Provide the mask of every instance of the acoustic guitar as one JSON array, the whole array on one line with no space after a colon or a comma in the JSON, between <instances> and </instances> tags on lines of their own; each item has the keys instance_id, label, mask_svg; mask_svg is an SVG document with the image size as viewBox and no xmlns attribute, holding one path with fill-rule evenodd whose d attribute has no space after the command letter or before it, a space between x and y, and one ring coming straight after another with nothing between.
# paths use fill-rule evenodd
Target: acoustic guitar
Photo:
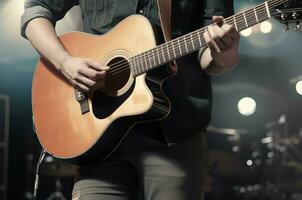
<instances>
[{"instance_id":1,"label":"acoustic guitar","mask_svg":"<svg viewBox=\"0 0 302 200\"><path fill-rule=\"evenodd\" d=\"M38 61L32 82L32 106L35 128L40 143L47 152L55 157L73 161L81 162L91 159L104 159L111 155L135 124L155 120L164 120L168 118L173 105L165 93L165 84L178 74L169 73L163 65L198 50L206 45L203 35L207 27L202 28L157 46L154 31L149 21L141 15L133 15L126 18L109 32L101 36L97 36L79 32L71 32L58 37L63 45L72 56L90 58L110 67L104 88L91 94L85 94L75 88L49 63L42 58ZM269 0L257 6L223 20L221 24L231 24L238 32L271 18L271 9L287 2L287 0ZM146 73L156 69L161 70L160 77L146 77Z\"/></svg>"}]
</instances>

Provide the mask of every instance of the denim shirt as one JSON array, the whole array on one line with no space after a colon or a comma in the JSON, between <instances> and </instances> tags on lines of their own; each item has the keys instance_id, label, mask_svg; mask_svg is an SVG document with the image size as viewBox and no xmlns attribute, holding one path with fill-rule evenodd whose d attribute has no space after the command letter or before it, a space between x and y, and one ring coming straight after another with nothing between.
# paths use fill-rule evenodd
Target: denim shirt
<instances>
[{"instance_id":1,"label":"denim shirt","mask_svg":"<svg viewBox=\"0 0 302 200\"><path fill-rule=\"evenodd\" d=\"M21 24L21 33L25 38L25 30L29 21L38 17L48 18L54 25L58 20L62 19L70 8L76 5L80 5L82 12L84 31L93 34L101 34L105 33L123 19L132 14L138 13L138 8L139 4L146 5L139 9L144 11L143 15L148 18L151 23L159 25L157 10L156 0L25 0L25 11L22 17ZM209 24L213 15L217 15L228 16L233 14L233 0L172 0L172 30L174 37L187 33L201 27ZM147 3L139 3L142 1Z\"/></svg>"},{"instance_id":2,"label":"denim shirt","mask_svg":"<svg viewBox=\"0 0 302 200\"><path fill-rule=\"evenodd\" d=\"M80 5L82 12L83 26L84 32L95 34L104 34L123 19L130 15L138 13L142 14L149 19L150 22L156 25L160 25L157 9L156 0L26 0L25 5L25 11L22 17L21 28L21 34L25 37L25 30L29 21L38 17L48 18L54 24L63 17L69 9L75 5ZM177 60L178 66L178 74L176 83L172 85L169 90L170 96L175 97L174 101L177 106L174 109L170 125L176 126L173 132L165 132L164 136L168 143L173 143L181 141L190 136L193 132L197 132L206 128L210 122L212 102L212 89L210 77L201 68L196 54L191 54ZM195 30L211 23L213 15L221 15L226 17L233 14L233 0L172 0L172 33L174 38ZM155 135L151 133L147 135Z\"/></svg>"}]
</instances>

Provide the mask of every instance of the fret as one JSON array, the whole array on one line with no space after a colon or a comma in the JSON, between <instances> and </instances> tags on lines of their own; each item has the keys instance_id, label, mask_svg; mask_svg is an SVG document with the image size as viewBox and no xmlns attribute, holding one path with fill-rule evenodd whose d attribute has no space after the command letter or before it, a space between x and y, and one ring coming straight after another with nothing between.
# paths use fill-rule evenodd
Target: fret
<instances>
[{"instance_id":1,"label":"fret","mask_svg":"<svg viewBox=\"0 0 302 200\"><path fill-rule=\"evenodd\" d=\"M146 70L150 69L151 67L152 69L152 62L151 64L152 56L150 54L149 50L146 55L148 63Z\"/></svg>"},{"instance_id":2,"label":"fret","mask_svg":"<svg viewBox=\"0 0 302 200\"><path fill-rule=\"evenodd\" d=\"M140 68L139 62L137 62L137 65L136 63L135 68L136 74L140 74L141 73Z\"/></svg>"},{"instance_id":3,"label":"fret","mask_svg":"<svg viewBox=\"0 0 302 200\"><path fill-rule=\"evenodd\" d=\"M148 63L148 59L146 55L146 51L143 55L145 56L143 58L145 62L144 71L147 71L149 64Z\"/></svg>"},{"instance_id":4,"label":"fret","mask_svg":"<svg viewBox=\"0 0 302 200\"><path fill-rule=\"evenodd\" d=\"M133 60L131 58L129 62L130 66L131 71L132 69L132 74L135 75L137 74L136 67L136 62Z\"/></svg>"},{"instance_id":5,"label":"fret","mask_svg":"<svg viewBox=\"0 0 302 200\"><path fill-rule=\"evenodd\" d=\"M163 63L165 63L165 56L164 52L163 45L161 45L162 55L163 59Z\"/></svg>"},{"instance_id":6,"label":"fret","mask_svg":"<svg viewBox=\"0 0 302 200\"><path fill-rule=\"evenodd\" d=\"M269 19L269 13L267 13L266 4L263 4L259 6L256 8L256 10L259 21L260 22L264 21L268 19Z\"/></svg>"},{"instance_id":7,"label":"fret","mask_svg":"<svg viewBox=\"0 0 302 200\"><path fill-rule=\"evenodd\" d=\"M257 23L259 22L256 10L256 7L253 8L255 16Z\"/></svg>"},{"instance_id":8,"label":"fret","mask_svg":"<svg viewBox=\"0 0 302 200\"><path fill-rule=\"evenodd\" d=\"M247 29L249 27L246 16L245 12L243 12L244 19L246 26Z\"/></svg>"},{"instance_id":9,"label":"fret","mask_svg":"<svg viewBox=\"0 0 302 200\"><path fill-rule=\"evenodd\" d=\"M167 42L165 46L166 46L166 47L169 60L171 60L171 58L168 44Z\"/></svg>"},{"instance_id":10,"label":"fret","mask_svg":"<svg viewBox=\"0 0 302 200\"><path fill-rule=\"evenodd\" d=\"M143 57L143 54L140 55L140 56L142 64L140 68L140 69L142 73L145 69L144 70L146 63L145 65L145 61Z\"/></svg>"},{"instance_id":11,"label":"fret","mask_svg":"<svg viewBox=\"0 0 302 200\"><path fill-rule=\"evenodd\" d=\"M201 39L201 46L199 47L202 47L206 45L206 42L203 36Z\"/></svg>"},{"instance_id":12,"label":"fret","mask_svg":"<svg viewBox=\"0 0 302 200\"><path fill-rule=\"evenodd\" d=\"M143 59L145 63L145 65L143 67L143 71L146 71L148 68L148 61L146 55L146 53L141 54L143 55Z\"/></svg>"},{"instance_id":13,"label":"fret","mask_svg":"<svg viewBox=\"0 0 302 200\"><path fill-rule=\"evenodd\" d=\"M199 29L197 32L198 40L201 47L202 45L200 33Z\"/></svg>"},{"instance_id":14,"label":"fret","mask_svg":"<svg viewBox=\"0 0 302 200\"><path fill-rule=\"evenodd\" d=\"M141 61L140 74L143 70L144 72L144 65L143 58L143 54L142 54L139 56Z\"/></svg>"},{"instance_id":15,"label":"fret","mask_svg":"<svg viewBox=\"0 0 302 200\"><path fill-rule=\"evenodd\" d=\"M237 22L236 24L236 19L233 15L232 19L233 17L233 20L236 31L238 31Z\"/></svg>"},{"instance_id":16,"label":"fret","mask_svg":"<svg viewBox=\"0 0 302 200\"><path fill-rule=\"evenodd\" d=\"M182 54L182 52L180 43L179 38L177 38L178 46L180 53L181 56Z\"/></svg>"},{"instance_id":17,"label":"fret","mask_svg":"<svg viewBox=\"0 0 302 200\"><path fill-rule=\"evenodd\" d=\"M193 49L195 49L194 41L192 36L192 32L190 35L190 36Z\"/></svg>"},{"instance_id":18,"label":"fret","mask_svg":"<svg viewBox=\"0 0 302 200\"><path fill-rule=\"evenodd\" d=\"M174 55L174 58L178 57L176 55L176 53L174 43L173 41L171 42Z\"/></svg>"},{"instance_id":19,"label":"fret","mask_svg":"<svg viewBox=\"0 0 302 200\"><path fill-rule=\"evenodd\" d=\"M238 31L240 31L242 28L242 23L244 23L244 20L242 14L241 15L239 14L237 15L235 15L234 18L236 19Z\"/></svg>"},{"instance_id":20,"label":"fret","mask_svg":"<svg viewBox=\"0 0 302 200\"><path fill-rule=\"evenodd\" d=\"M182 37L183 39L186 51L187 53L188 51L187 42L186 41L186 37L184 36Z\"/></svg>"},{"instance_id":21,"label":"fret","mask_svg":"<svg viewBox=\"0 0 302 200\"><path fill-rule=\"evenodd\" d=\"M134 71L133 69L134 73L134 74L138 74L139 73L138 68L138 64L135 60L133 66Z\"/></svg>"},{"instance_id":22,"label":"fret","mask_svg":"<svg viewBox=\"0 0 302 200\"><path fill-rule=\"evenodd\" d=\"M257 22L254 15L251 15L247 14L246 17L247 24L248 26L246 27L251 27L257 24ZM251 12L251 10L247 11L245 12Z\"/></svg>"},{"instance_id":23,"label":"fret","mask_svg":"<svg viewBox=\"0 0 302 200\"><path fill-rule=\"evenodd\" d=\"M157 65L156 62L156 56L154 50L156 49L153 49L152 52L152 56L154 65L152 66L156 66Z\"/></svg>"},{"instance_id":24,"label":"fret","mask_svg":"<svg viewBox=\"0 0 302 200\"><path fill-rule=\"evenodd\" d=\"M132 60L131 58L133 64L134 72L135 70L135 75L137 75L139 71L138 72L139 68L138 69L139 64L137 58L137 56L135 56L135 58L134 56Z\"/></svg>"},{"instance_id":25,"label":"fret","mask_svg":"<svg viewBox=\"0 0 302 200\"><path fill-rule=\"evenodd\" d=\"M158 59L158 63L160 64L161 62L160 58L159 47L156 47L156 51Z\"/></svg>"},{"instance_id":26,"label":"fret","mask_svg":"<svg viewBox=\"0 0 302 200\"><path fill-rule=\"evenodd\" d=\"M270 14L269 5L268 7L268 3L269 2L265 1L265 5L267 13L268 18L271 18Z\"/></svg>"}]
</instances>

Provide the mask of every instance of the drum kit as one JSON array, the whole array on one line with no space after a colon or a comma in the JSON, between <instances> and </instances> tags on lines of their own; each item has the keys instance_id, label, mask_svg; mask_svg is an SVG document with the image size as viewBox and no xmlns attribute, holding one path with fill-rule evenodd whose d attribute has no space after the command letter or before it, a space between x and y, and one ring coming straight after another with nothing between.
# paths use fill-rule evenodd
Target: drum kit
<instances>
[{"instance_id":1,"label":"drum kit","mask_svg":"<svg viewBox=\"0 0 302 200\"><path fill-rule=\"evenodd\" d=\"M278 121L269 123L266 129L266 133L261 135L252 133L245 130L229 129L210 127L208 132L209 144L210 148L209 155L209 165L208 182L207 191L209 194L220 193L227 190L233 195L233 199L248 200L258 199L291 200L302 199L302 144L302 131L297 134L288 134L287 121L281 118ZM223 138L224 144L221 148L221 143L218 138ZM220 190L215 189L212 185L220 185ZM208 198L211 199L222 199L220 198Z\"/></svg>"},{"instance_id":2,"label":"drum kit","mask_svg":"<svg viewBox=\"0 0 302 200\"><path fill-rule=\"evenodd\" d=\"M205 189L208 195L215 194L219 194L223 195L223 192L228 191L228 196L233 195L233 199L250 200L257 199L292 200L301 199L302 191L302 153L302 132L291 136L278 126L284 126L278 122L267 126L267 132L261 138L259 135L250 133L246 130L211 127L208 128L209 153L208 154L208 172L206 178L206 185ZM63 200L67 199L62 192L63 188L61 179L65 177L74 177L77 173L79 167L54 158L49 155L45 157L40 169L40 174L54 178L54 191L47 196L46 200ZM31 199L31 193L27 192L25 199ZM214 200L223 198L222 196L209 198ZM32 164L32 155L29 160Z\"/></svg>"}]
</instances>

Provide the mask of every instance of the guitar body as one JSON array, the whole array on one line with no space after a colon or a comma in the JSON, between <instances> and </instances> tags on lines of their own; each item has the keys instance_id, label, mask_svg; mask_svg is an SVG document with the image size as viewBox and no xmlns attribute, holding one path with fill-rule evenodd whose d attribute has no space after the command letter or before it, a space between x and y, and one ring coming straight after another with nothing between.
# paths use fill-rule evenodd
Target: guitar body
<instances>
[{"instance_id":1,"label":"guitar body","mask_svg":"<svg viewBox=\"0 0 302 200\"><path fill-rule=\"evenodd\" d=\"M184 80L188 81L199 82L202 78L196 68L190 70L189 75L180 70L176 75L168 73L167 68L160 66L198 50L207 45L202 34L207 30L205 27L157 46L153 28L147 19L139 15L133 15L125 19L105 35L98 36L77 32L68 33L60 37L63 45L72 56L92 59L110 67L109 74L106 78L105 87L87 96L80 93L53 67L43 59L38 62L33 80L32 91L32 106L35 127L40 143L47 152L58 158L76 161L98 160L107 158L118 146L135 124L149 121L160 120L164 124L166 133L174 133L178 131L174 126L176 113L190 113L186 106L203 95L195 93L188 104L187 96L187 87L179 88L174 83L179 83ZM287 0L269 0L255 7L224 19L224 23L232 25L238 32L270 18L271 14L270 9L289 1ZM182 126L198 130L203 127L192 127L189 116ZM300 10L296 10L294 18L289 21L296 20ZM286 10L287 16L293 16L290 10ZM199 107L190 106L191 110L195 110ZM283 12L279 17L284 21ZM200 112L192 115L194 119ZM179 98L171 98L175 95Z\"/></svg>"},{"instance_id":2,"label":"guitar body","mask_svg":"<svg viewBox=\"0 0 302 200\"><path fill-rule=\"evenodd\" d=\"M88 112L82 113L81 106L77 99L74 87L52 66L41 58L36 67L32 88L32 105L35 127L38 138L41 144L46 151L55 157L69 160L79 162L87 161L91 159L105 159L115 150L132 127L137 123L152 120L157 120L165 118L168 114L170 109L170 104L167 98L161 92L161 84L171 75L162 69L161 76L154 76L154 74L146 79L145 73L133 79L129 65L123 68L116 70L125 70L120 75L107 81L104 89L88 95L87 101L89 108ZM155 47L156 41L152 27L147 19L138 15L134 15L127 18L105 35L97 36L79 32L74 32L68 33L60 37L62 43L69 53L74 56L93 59L104 65L118 66L122 62L128 62L130 58Z\"/></svg>"}]
</instances>

